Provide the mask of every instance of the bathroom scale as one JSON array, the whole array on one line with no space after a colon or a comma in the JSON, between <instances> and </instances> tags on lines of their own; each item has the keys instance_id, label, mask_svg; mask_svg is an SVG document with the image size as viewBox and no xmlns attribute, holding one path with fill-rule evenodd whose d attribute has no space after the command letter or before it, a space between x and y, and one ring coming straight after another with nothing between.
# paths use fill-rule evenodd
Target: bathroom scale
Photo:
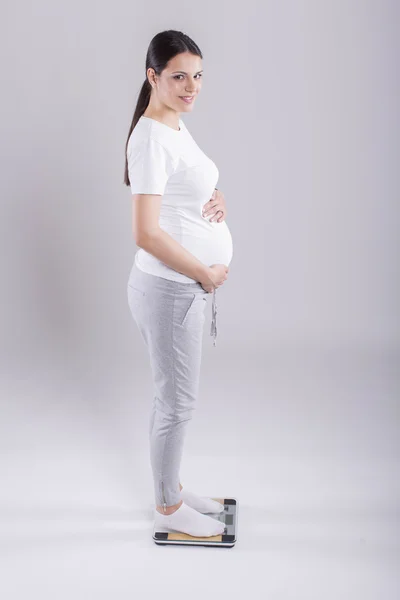
<instances>
[{"instance_id":1,"label":"bathroom scale","mask_svg":"<svg viewBox=\"0 0 400 600\"><path fill-rule=\"evenodd\" d=\"M225 524L225 529L223 533L214 536L206 537L194 537L182 532L178 532L168 528L154 527L153 538L156 544L161 545L179 545L202 546L227 547L233 547L236 541L238 505L236 498L211 498L224 506L224 511L220 513L204 513Z\"/></svg>"}]
</instances>

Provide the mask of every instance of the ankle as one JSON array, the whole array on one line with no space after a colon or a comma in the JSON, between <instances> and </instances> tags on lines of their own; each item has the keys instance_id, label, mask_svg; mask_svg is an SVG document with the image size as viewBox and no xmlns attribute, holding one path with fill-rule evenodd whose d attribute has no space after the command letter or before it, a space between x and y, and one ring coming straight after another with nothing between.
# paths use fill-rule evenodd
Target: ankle
<instances>
[{"instance_id":1,"label":"ankle","mask_svg":"<svg viewBox=\"0 0 400 600\"><path fill-rule=\"evenodd\" d=\"M183 501L181 500L178 504L167 506L164 512L164 507L159 505L156 506L156 511L163 515L170 515L174 513L182 505Z\"/></svg>"}]
</instances>

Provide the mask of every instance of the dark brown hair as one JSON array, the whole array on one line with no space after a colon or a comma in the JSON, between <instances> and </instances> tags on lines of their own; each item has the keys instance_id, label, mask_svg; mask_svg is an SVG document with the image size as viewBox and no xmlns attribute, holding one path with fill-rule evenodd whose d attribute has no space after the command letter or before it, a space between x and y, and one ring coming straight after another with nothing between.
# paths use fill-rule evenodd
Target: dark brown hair
<instances>
[{"instance_id":1,"label":"dark brown hair","mask_svg":"<svg viewBox=\"0 0 400 600\"><path fill-rule=\"evenodd\" d=\"M124 183L128 186L130 185L128 172L127 151L128 142L131 134L139 119L145 111L149 103L152 88L147 76L147 69L152 68L158 76L165 69L169 61L178 54L185 52L189 52L203 58L201 51L194 41L188 36L181 31L173 30L166 30L155 35L151 41L147 51L145 68L146 78L140 90L136 106L126 142L125 149L125 166Z\"/></svg>"}]
</instances>

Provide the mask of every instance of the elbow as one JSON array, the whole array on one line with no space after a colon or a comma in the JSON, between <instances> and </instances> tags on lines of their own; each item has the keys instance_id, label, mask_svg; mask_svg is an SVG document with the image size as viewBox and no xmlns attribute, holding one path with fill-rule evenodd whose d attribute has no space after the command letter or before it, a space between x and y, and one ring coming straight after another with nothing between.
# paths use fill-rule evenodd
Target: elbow
<instances>
[{"instance_id":1,"label":"elbow","mask_svg":"<svg viewBox=\"0 0 400 600\"><path fill-rule=\"evenodd\" d=\"M158 229L141 231L134 232L134 236L136 245L141 248L145 250L151 247L152 243L154 239L158 234L160 228L156 228Z\"/></svg>"}]
</instances>

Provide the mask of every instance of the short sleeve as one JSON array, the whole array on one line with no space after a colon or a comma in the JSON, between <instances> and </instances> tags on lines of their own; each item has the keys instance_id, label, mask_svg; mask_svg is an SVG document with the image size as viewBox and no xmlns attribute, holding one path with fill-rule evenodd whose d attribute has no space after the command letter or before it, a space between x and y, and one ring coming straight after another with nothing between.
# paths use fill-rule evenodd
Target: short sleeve
<instances>
[{"instance_id":1,"label":"short sleeve","mask_svg":"<svg viewBox=\"0 0 400 600\"><path fill-rule=\"evenodd\" d=\"M132 194L163 194L169 177L174 172L172 157L166 149L161 143L150 137L149 137L133 147L129 147L127 154L129 181Z\"/></svg>"}]
</instances>

